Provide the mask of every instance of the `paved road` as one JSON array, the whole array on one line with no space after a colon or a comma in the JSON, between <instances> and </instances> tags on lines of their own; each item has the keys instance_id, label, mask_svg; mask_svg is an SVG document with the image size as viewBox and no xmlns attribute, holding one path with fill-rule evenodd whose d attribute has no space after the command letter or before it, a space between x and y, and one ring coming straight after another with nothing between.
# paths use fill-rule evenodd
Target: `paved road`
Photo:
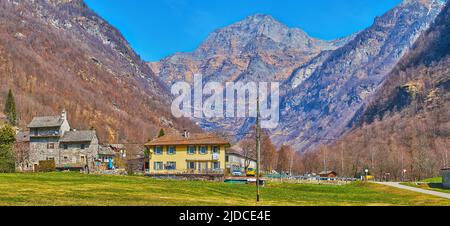
<instances>
[{"instance_id":1,"label":"paved road","mask_svg":"<svg viewBox=\"0 0 450 226\"><path fill-rule=\"evenodd\" d=\"M395 182L378 182L376 183L380 184L406 190L417 192L425 194L432 195L444 198L450 199L450 194L448 193L439 192L435 191L428 190L412 187L399 184L401 183Z\"/></svg>"}]
</instances>

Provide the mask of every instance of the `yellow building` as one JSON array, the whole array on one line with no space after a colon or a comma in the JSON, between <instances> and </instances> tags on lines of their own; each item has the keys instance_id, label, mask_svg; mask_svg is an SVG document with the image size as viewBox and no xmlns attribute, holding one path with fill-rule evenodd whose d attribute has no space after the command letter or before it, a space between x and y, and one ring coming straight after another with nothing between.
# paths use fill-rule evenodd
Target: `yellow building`
<instances>
[{"instance_id":1,"label":"yellow building","mask_svg":"<svg viewBox=\"0 0 450 226\"><path fill-rule=\"evenodd\" d=\"M192 134L187 133L183 134L171 134L155 139L145 145L150 152L151 157L149 162L150 174L224 174L226 165L225 160L225 149L230 146L229 142L215 135L209 134Z\"/></svg>"}]
</instances>

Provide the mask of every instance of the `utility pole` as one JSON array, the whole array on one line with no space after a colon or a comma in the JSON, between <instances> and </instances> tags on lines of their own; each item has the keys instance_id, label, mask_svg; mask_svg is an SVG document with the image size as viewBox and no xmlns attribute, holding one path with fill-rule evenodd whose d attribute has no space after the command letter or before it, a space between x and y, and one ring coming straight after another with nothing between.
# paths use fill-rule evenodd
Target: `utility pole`
<instances>
[{"instance_id":1,"label":"utility pole","mask_svg":"<svg viewBox=\"0 0 450 226\"><path fill-rule=\"evenodd\" d=\"M260 169L261 163L260 165L261 139L261 134L260 115L260 98L258 93L257 102L257 106L256 133L256 142L257 160L256 179L257 194L256 201L259 202L260 200Z\"/></svg>"},{"instance_id":2,"label":"utility pole","mask_svg":"<svg viewBox=\"0 0 450 226\"><path fill-rule=\"evenodd\" d=\"M344 164L344 150L342 142L340 145L341 153L341 174L343 177L344 173L344 167L345 169Z\"/></svg>"},{"instance_id":3,"label":"utility pole","mask_svg":"<svg viewBox=\"0 0 450 226\"><path fill-rule=\"evenodd\" d=\"M56 165L59 165L60 168L62 166L61 161L61 148L58 148L58 164Z\"/></svg>"},{"instance_id":4,"label":"utility pole","mask_svg":"<svg viewBox=\"0 0 450 226\"><path fill-rule=\"evenodd\" d=\"M404 173L405 169L404 164L404 154L402 149L400 149L401 153L401 167L402 181L403 183L405 179L404 176L405 176Z\"/></svg>"}]
</instances>

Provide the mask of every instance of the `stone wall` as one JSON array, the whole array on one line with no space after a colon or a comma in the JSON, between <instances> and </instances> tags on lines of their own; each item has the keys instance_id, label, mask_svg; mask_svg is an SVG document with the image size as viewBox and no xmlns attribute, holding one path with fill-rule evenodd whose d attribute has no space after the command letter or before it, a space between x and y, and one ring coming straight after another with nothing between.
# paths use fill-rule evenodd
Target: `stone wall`
<instances>
[{"instance_id":1,"label":"stone wall","mask_svg":"<svg viewBox=\"0 0 450 226\"><path fill-rule=\"evenodd\" d=\"M98 139L99 138L95 137L91 142L75 143L71 143L63 144L59 142L59 138L32 138L30 145L30 161L33 166L39 163L40 160L54 159L57 167L84 167L88 165L90 169L96 169L95 160L98 156L99 146ZM48 145L49 143L54 143L54 148L49 150ZM85 149L80 148L84 144ZM64 145L67 145L67 149L65 149Z\"/></svg>"},{"instance_id":2,"label":"stone wall","mask_svg":"<svg viewBox=\"0 0 450 226\"><path fill-rule=\"evenodd\" d=\"M39 161L44 160L53 159L57 160L58 154L58 152L59 138L31 138L30 145L30 162L33 166L39 164ZM54 149L49 149L48 146L49 142L54 144Z\"/></svg>"}]
</instances>

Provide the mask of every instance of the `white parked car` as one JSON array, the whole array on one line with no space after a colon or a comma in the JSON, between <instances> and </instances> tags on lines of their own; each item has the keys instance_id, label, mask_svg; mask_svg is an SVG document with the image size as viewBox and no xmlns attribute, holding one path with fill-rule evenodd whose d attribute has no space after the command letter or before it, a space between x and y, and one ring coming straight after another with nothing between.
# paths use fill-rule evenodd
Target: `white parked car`
<instances>
[{"instance_id":1,"label":"white parked car","mask_svg":"<svg viewBox=\"0 0 450 226\"><path fill-rule=\"evenodd\" d=\"M242 176L242 172L238 170L236 170L232 172L232 176L238 176L238 177Z\"/></svg>"}]
</instances>

